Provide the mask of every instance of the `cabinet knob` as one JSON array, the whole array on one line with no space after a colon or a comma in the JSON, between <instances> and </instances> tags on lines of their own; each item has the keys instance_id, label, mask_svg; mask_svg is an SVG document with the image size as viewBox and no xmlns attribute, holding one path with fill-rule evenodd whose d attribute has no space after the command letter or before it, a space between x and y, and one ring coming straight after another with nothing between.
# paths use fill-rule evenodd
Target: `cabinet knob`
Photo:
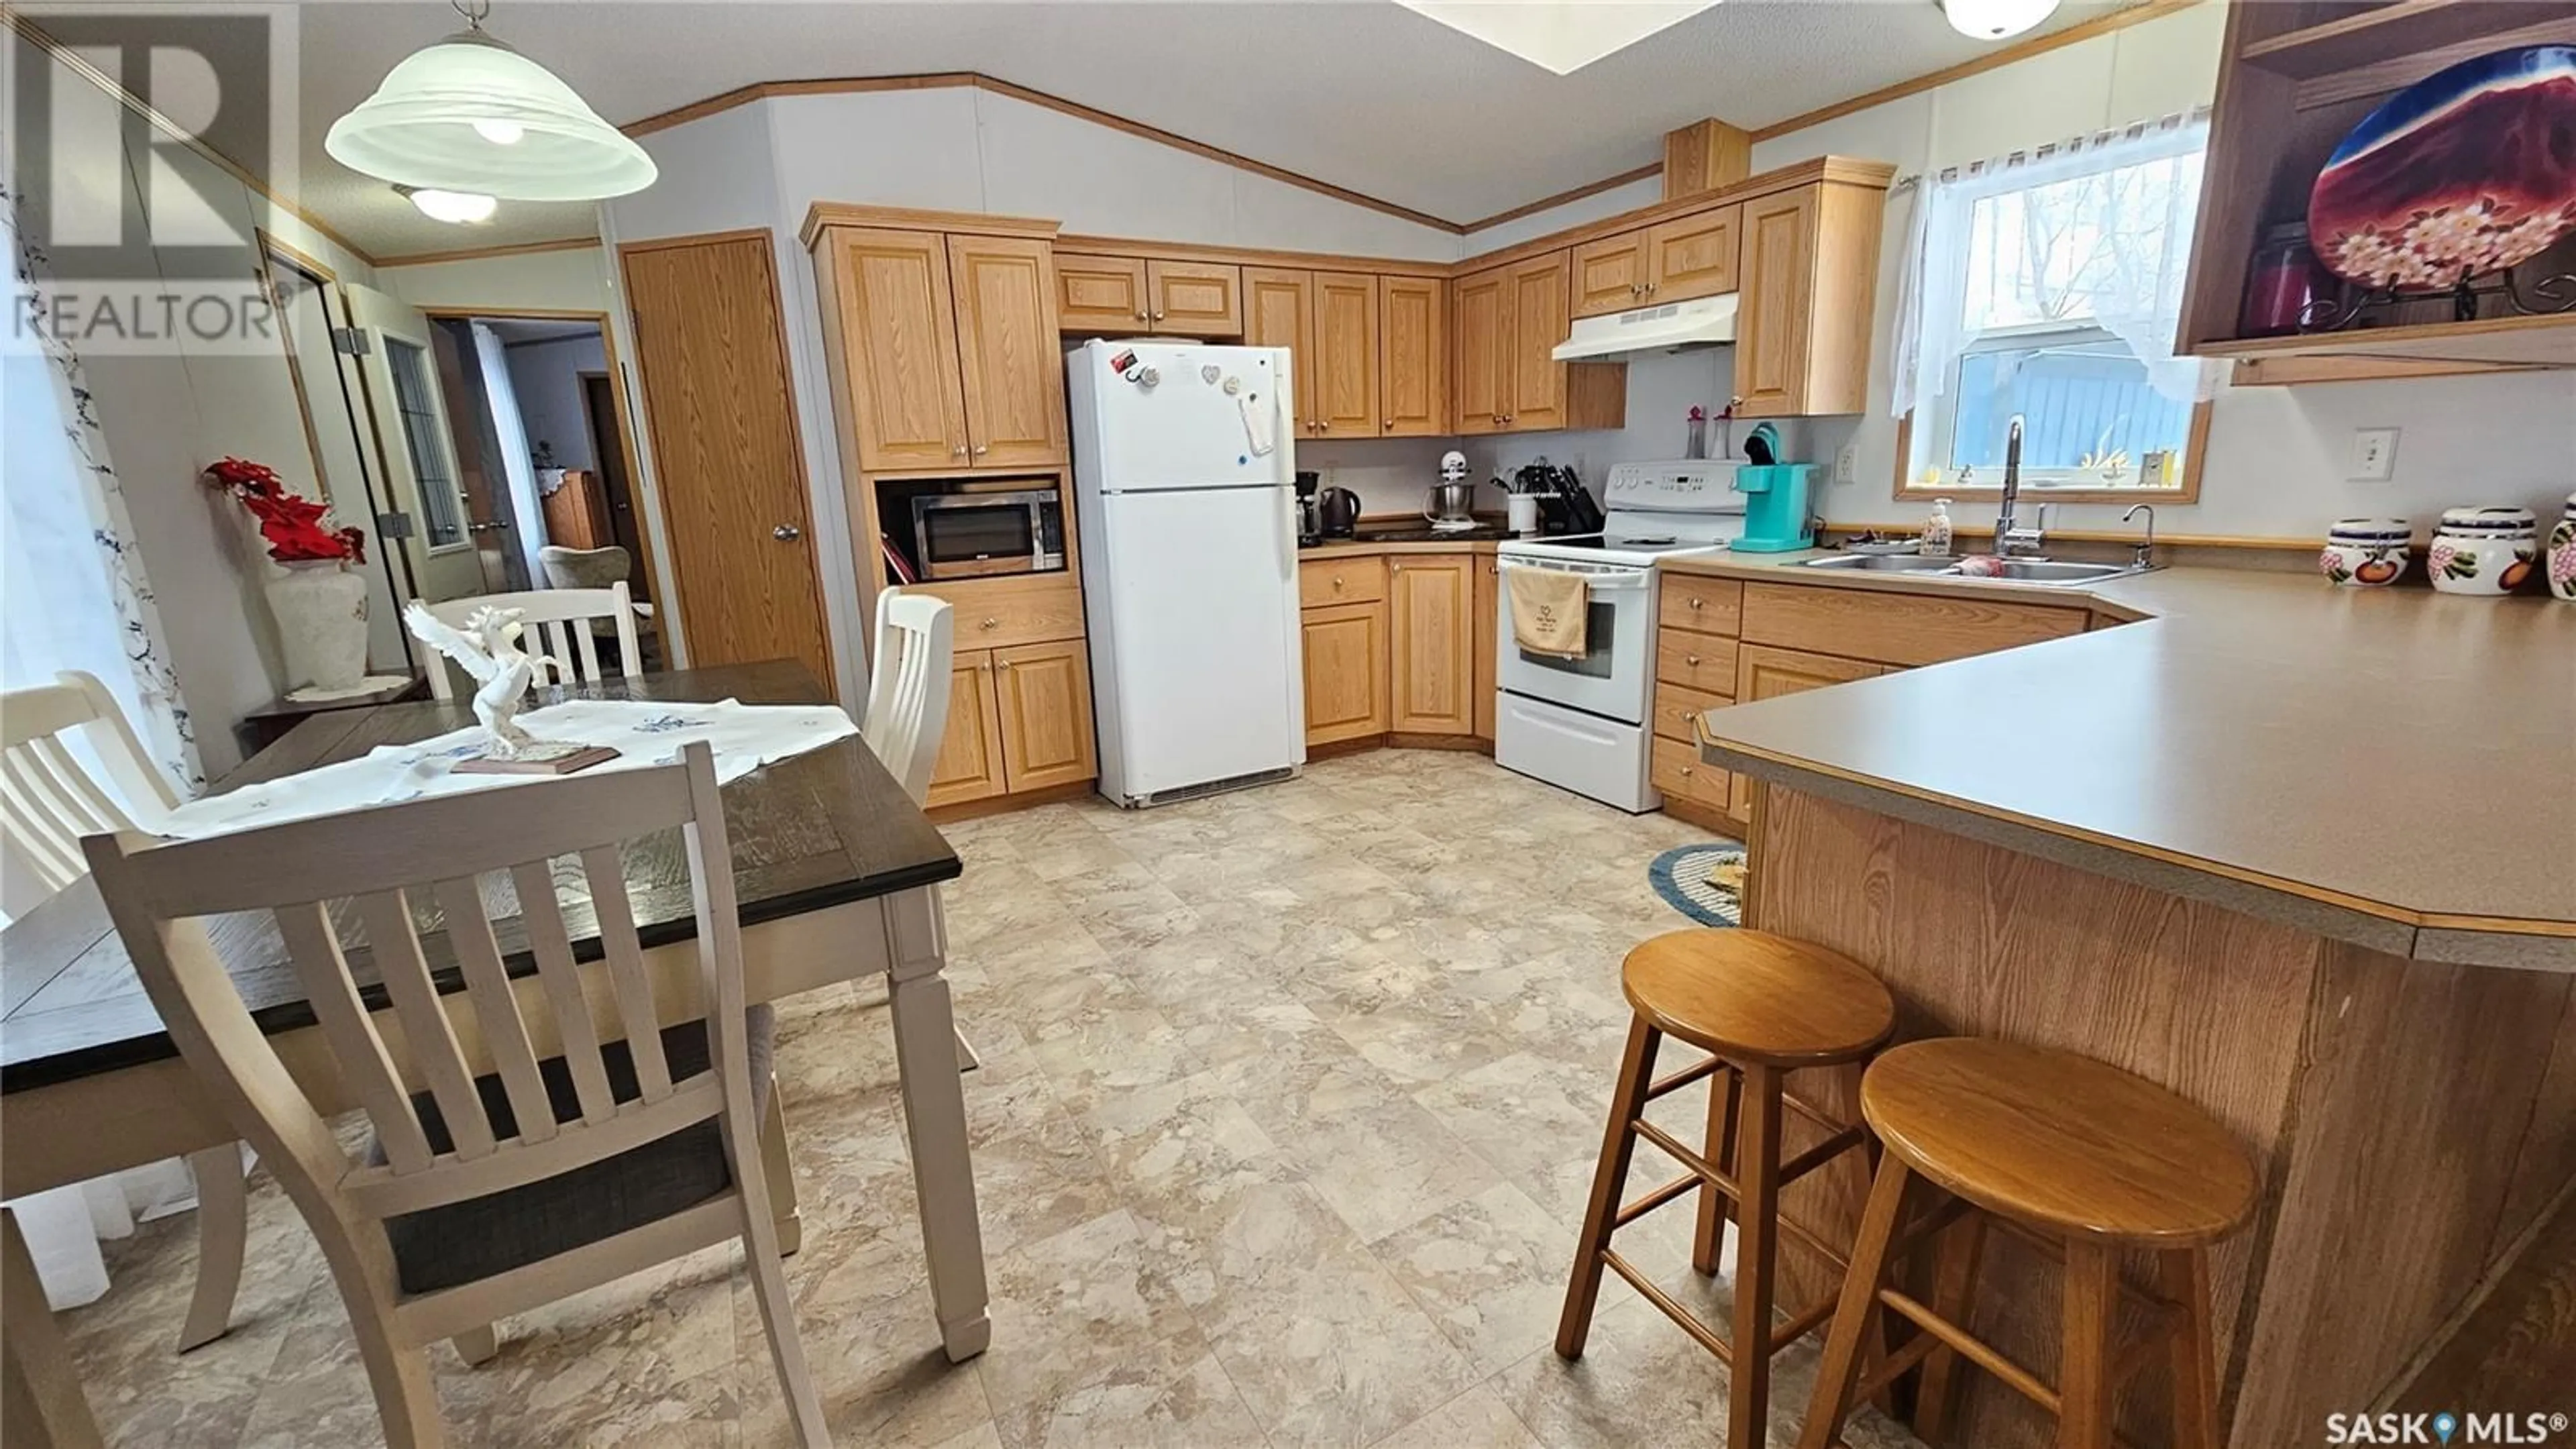
<instances>
[{"instance_id":1,"label":"cabinet knob","mask_svg":"<svg viewBox=\"0 0 2576 1449\"><path fill-rule=\"evenodd\" d=\"M1149 312L1141 309L1134 314L1137 321L1147 321L1151 320Z\"/></svg>"},{"instance_id":2,"label":"cabinet knob","mask_svg":"<svg viewBox=\"0 0 2576 1449\"><path fill-rule=\"evenodd\" d=\"M773 538L782 541L794 541L802 538L801 529L795 525L782 523L774 526L772 532Z\"/></svg>"},{"instance_id":3,"label":"cabinet knob","mask_svg":"<svg viewBox=\"0 0 2576 1449\"><path fill-rule=\"evenodd\" d=\"M1318 431L1329 431L1330 425L1329 421L1322 421L1317 424Z\"/></svg>"},{"instance_id":4,"label":"cabinet knob","mask_svg":"<svg viewBox=\"0 0 2576 1449\"><path fill-rule=\"evenodd\" d=\"M952 455L958 457L965 457L968 453L968 449L964 446L960 445L952 449Z\"/></svg>"},{"instance_id":5,"label":"cabinet knob","mask_svg":"<svg viewBox=\"0 0 2576 1449\"><path fill-rule=\"evenodd\" d=\"M1642 283L1631 283L1629 289L1633 296L1642 295L1645 289Z\"/></svg>"},{"instance_id":6,"label":"cabinet knob","mask_svg":"<svg viewBox=\"0 0 2576 1449\"><path fill-rule=\"evenodd\" d=\"M1333 588L1338 591L1344 588L1344 579L1340 576L1334 576L1331 581Z\"/></svg>"},{"instance_id":7,"label":"cabinet knob","mask_svg":"<svg viewBox=\"0 0 2576 1449\"><path fill-rule=\"evenodd\" d=\"M1684 766L1679 769L1680 774L1685 777L1691 776L1694 772L1692 767L1688 766Z\"/></svg>"},{"instance_id":8,"label":"cabinet knob","mask_svg":"<svg viewBox=\"0 0 2576 1449\"><path fill-rule=\"evenodd\" d=\"M1686 666L1697 667L1701 662L1700 656L1694 655L1685 655Z\"/></svg>"},{"instance_id":9,"label":"cabinet knob","mask_svg":"<svg viewBox=\"0 0 2576 1449\"><path fill-rule=\"evenodd\" d=\"M1507 424L1516 421L1516 414L1506 414L1502 421Z\"/></svg>"},{"instance_id":10,"label":"cabinet knob","mask_svg":"<svg viewBox=\"0 0 2576 1449\"><path fill-rule=\"evenodd\" d=\"M1694 610L1699 610L1702 606L1702 600L1697 597L1693 597L1688 600L1688 607Z\"/></svg>"},{"instance_id":11,"label":"cabinet knob","mask_svg":"<svg viewBox=\"0 0 2576 1449\"><path fill-rule=\"evenodd\" d=\"M1645 292L1650 295L1656 290L1658 284L1651 281L1645 284Z\"/></svg>"},{"instance_id":12,"label":"cabinet knob","mask_svg":"<svg viewBox=\"0 0 2576 1449\"><path fill-rule=\"evenodd\" d=\"M999 624L998 617L986 617L981 622L979 628L988 631L997 629Z\"/></svg>"},{"instance_id":13,"label":"cabinet knob","mask_svg":"<svg viewBox=\"0 0 2576 1449\"><path fill-rule=\"evenodd\" d=\"M1492 420L1493 424L1499 426L1505 421L1501 414L1492 415Z\"/></svg>"},{"instance_id":14,"label":"cabinet knob","mask_svg":"<svg viewBox=\"0 0 2576 1449\"><path fill-rule=\"evenodd\" d=\"M989 446L979 445L973 449L974 455L981 456L989 453Z\"/></svg>"},{"instance_id":15,"label":"cabinet knob","mask_svg":"<svg viewBox=\"0 0 2576 1449\"><path fill-rule=\"evenodd\" d=\"M1153 312L1152 316L1152 320L1159 321L1163 320L1167 317L1167 313L1163 311L1158 310Z\"/></svg>"}]
</instances>

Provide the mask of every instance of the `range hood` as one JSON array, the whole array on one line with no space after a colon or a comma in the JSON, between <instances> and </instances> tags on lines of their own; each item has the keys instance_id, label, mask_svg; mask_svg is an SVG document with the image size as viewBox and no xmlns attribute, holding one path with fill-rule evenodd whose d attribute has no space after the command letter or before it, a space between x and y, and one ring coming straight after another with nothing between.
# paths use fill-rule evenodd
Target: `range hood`
<instances>
[{"instance_id":1,"label":"range hood","mask_svg":"<svg viewBox=\"0 0 2576 1449\"><path fill-rule=\"evenodd\" d=\"M1612 357L1632 353L1730 344L1735 341L1738 295L1731 293L1575 320L1568 339L1551 350L1553 359L1562 361Z\"/></svg>"}]
</instances>

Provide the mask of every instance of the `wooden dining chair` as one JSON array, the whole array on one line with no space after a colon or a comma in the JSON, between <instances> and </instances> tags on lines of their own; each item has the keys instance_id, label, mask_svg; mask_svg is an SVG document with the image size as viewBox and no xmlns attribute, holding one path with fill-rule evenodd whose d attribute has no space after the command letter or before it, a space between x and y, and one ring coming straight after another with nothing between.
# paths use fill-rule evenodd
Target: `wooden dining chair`
<instances>
[{"instance_id":1,"label":"wooden dining chair","mask_svg":"<svg viewBox=\"0 0 2576 1449\"><path fill-rule=\"evenodd\" d=\"M619 672L630 679L642 673L642 659L635 620L652 606L634 603L628 583L620 580L605 588L540 590L475 596L422 604L434 617L459 629L481 608L519 609L525 631L520 647L540 662L534 683L595 682L605 677L591 623L610 622L617 638ZM449 662L433 651L426 651L433 697L444 702L455 697Z\"/></svg>"},{"instance_id":2,"label":"wooden dining chair","mask_svg":"<svg viewBox=\"0 0 2576 1449\"><path fill-rule=\"evenodd\" d=\"M916 805L924 803L945 738L954 652L953 605L939 598L887 588L878 595L870 656L871 678L861 735ZM955 1036L959 1070L976 1070L981 1061L960 1030Z\"/></svg>"},{"instance_id":3,"label":"wooden dining chair","mask_svg":"<svg viewBox=\"0 0 2576 1449\"><path fill-rule=\"evenodd\" d=\"M86 835L131 831L154 823L180 804L166 779L145 757L138 735L114 698L94 675L78 671L58 673L54 684L0 693L0 832L47 893L59 892L88 872L79 841ZM189 1155L198 1194L199 1275L177 1347L184 1353L225 1334L237 1292L246 1250L247 1192L238 1144L228 1144ZM64 743L75 734L88 745L113 788L102 788Z\"/></svg>"},{"instance_id":4,"label":"wooden dining chair","mask_svg":"<svg viewBox=\"0 0 2576 1449\"><path fill-rule=\"evenodd\" d=\"M98 887L152 1002L210 1099L268 1159L320 1244L347 1309L392 1449L443 1442L425 1348L440 1338L484 1342L495 1321L717 1243L739 1237L794 1425L806 1445L830 1442L784 1278L758 1130L775 1022L767 1007L746 1009L734 873L710 749L693 742L677 764L441 797L179 844L97 835L84 842ZM260 1031L207 935L204 917L250 910L271 914L337 1071L374 1127L372 1148L353 1159ZM677 828L685 848L697 925L694 971L657 984L638 940L619 847ZM514 979L492 925L499 899L534 964ZM576 967L568 914L596 929L601 964ZM557 892L574 872L561 858L579 859L573 912ZM371 969L360 971L344 951L363 936ZM434 910L440 931L424 938L420 915Z\"/></svg>"}]
</instances>

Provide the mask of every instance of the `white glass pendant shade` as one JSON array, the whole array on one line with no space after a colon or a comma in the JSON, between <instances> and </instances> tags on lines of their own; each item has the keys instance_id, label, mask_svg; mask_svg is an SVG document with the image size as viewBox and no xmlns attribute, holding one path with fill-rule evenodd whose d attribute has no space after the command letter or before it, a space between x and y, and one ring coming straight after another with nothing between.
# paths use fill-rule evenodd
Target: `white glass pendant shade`
<instances>
[{"instance_id":1,"label":"white glass pendant shade","mask_svg":"<svg viewBox=\"0 0 2576 1449\"><path fill-rule=\"evenodd\" d=\"M497 199L487 194L398 186L396 190L406 196L422 214L434 220L455 224L479 224L489 221L497 212Z\"/></svg>"},{"instance_id":2,"label":"white glass pendant shade","mask_svg":"<svg viewBox=\"0 0 2576 1449\"><path fill-rule=\"evenodd\" d=\"M324 142L327 154L358 171L396 184L529 201L599 200L639 191L656 180L657 166L641 147L601 119L572 89L546 69L478 30L468 30L416 52L393 66L372 96L332 124Z\"/></svg>"},{"instance_id":3,"label":"white glass pendant shade","mask_svg":"<svg viewBox=\"0 0 2576 1449\"><path fill-rule=\"evenodd\" d=\"M1963 35L1980 40L1997 40L2021 33L2044 21L2057 9L2059 0L1937 0L1953 28Z\"/></svg>"}]
</instances>

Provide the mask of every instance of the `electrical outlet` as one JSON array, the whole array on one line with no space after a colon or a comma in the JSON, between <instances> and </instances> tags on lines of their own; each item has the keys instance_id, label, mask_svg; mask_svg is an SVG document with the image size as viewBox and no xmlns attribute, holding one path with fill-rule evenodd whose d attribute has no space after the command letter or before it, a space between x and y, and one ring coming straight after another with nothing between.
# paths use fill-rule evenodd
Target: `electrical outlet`
<instances>
[{"instance_id":1,"label":"electrical outlet","mask_svg":"<svg viewBox=\"0 0 2576 1449\"><path fill-rule=\"evenodd\" d=\"M2396 428L2367 428L2355 430L2350 480L2388 482L2392 477L2400 430Z\"/></svg>"},{"instance_id":2,"label":"electrical outlet","mask_svg":"<svg viewBox=\"0 0 2576 1449\"><path fill-rule=\"evenodd\" d=\"M1834 473L1834 483L1839 484L1850 484L1856 482L1858 459L1856 443L1847 443L1838 451Z\"/></svg>"}]
</instances>

